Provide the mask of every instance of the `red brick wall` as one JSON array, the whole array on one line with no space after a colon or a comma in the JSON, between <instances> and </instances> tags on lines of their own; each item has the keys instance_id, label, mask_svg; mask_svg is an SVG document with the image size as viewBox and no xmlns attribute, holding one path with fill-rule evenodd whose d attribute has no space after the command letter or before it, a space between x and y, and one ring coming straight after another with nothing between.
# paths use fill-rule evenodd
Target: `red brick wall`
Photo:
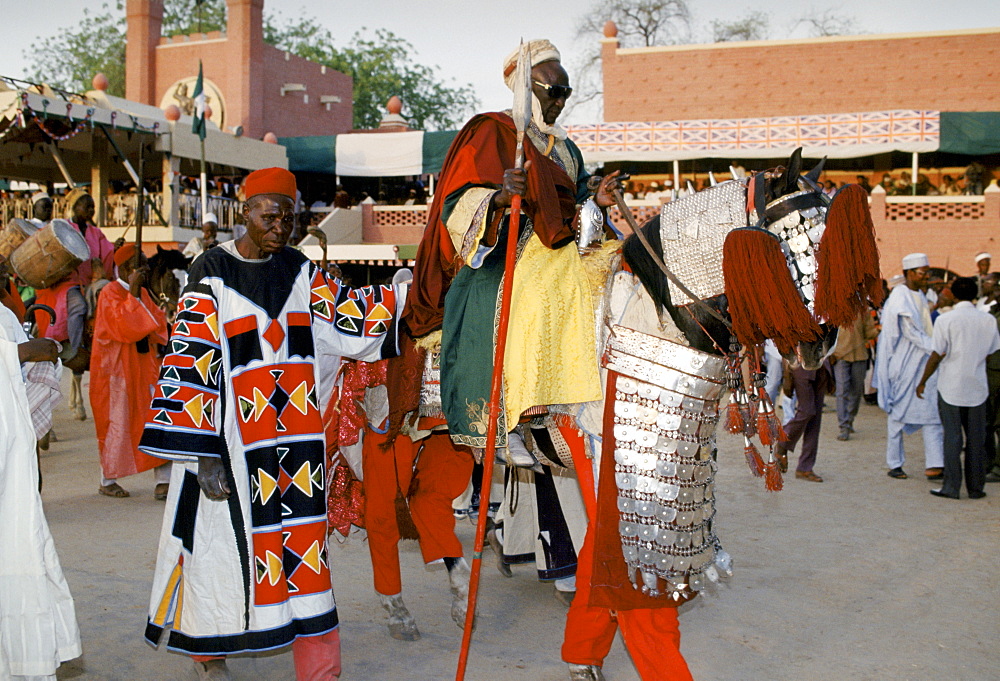
<instances>
[{"instance_id":1,"label":"red brick wall","mask_svg":"<svg viewBox=\"0 0 1000 681\"><path fill-rule=\"evenodd\" d=\"M604 84L604 116L606 121L641 121L760 117L905 109L957 111L1000 111L1000 28L923 34L897 34L824 38L798 41L774 41L617 50L615 40L602 41Z\"/></svg>"},{"instance_id":2,"label":"red brick wall","mask_svg":"<svg viewBox=\"0 0 1000 681\"><path fill-rule=\"evenodd\" d=\"M976 273L974 256L982 251L1000 254L997 242L1000 237L1000 192L995 185L981 197L982 202L958 203L905 203L887 204L885 193L873 193L871 203L872 214L880 256L882 276L887 279L902 272L901 258L910 252L923 252L927 254L932 267L945 267L961 275L972 275Z\"/></svg>"},{"instance_id":3,"label":"red brick wall","mask_svg":"<svg viewBox=\"0 0 1000 681\"><path fill-rule=\"evenodd\" d=\"M264 94L262 102L263 117L267 131L273 131L278 137L291 136L324 135L343 133L352 128L353 90L352 78L341 72L321 66L298 56L285 53L269 45L264 45ZM302 83L308 88L305 92L288 92L282 97L279 89L286 83ZM328 112L326 105L320 102L320 97L329 95L338 96L342 102L331 104Z\"/></svg>"},{"instance_id":4,"label":"red brick wall","mask_svg":"<svg viewBox=\"0 0 1000 681\"><path fill-rule=\"evenodd\" d=\"M156 96L154 85L155 79L155 51L161 31L163 12L163 0L129 0L126 7L127 24L126 47L126 63L130 65L126 70L126 97L134 101L151 104Z\"/></svg>"}]
</instances>

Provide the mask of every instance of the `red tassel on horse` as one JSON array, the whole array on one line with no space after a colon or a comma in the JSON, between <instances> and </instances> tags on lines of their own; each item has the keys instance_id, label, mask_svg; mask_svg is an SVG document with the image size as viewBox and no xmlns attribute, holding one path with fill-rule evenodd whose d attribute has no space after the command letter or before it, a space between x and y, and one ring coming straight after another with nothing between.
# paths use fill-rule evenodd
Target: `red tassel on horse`
<instances>
[{"instance_id":1,"label":"red tassel on horse","mask_svg":"<svg viewBox=\"0 0 1000 681\"><path fill-rule=\"evenodd\" d=\"M735 229L727 236L723 251L723 269L728 307L732 320L733 332L743 345L753 346L771 337L781 352L789 352L799 340L819 337L820 329L803 302L793 280L777 237L763 229L749 227Z\"/></svg>"},{"instance_id":2,"label":"red tassel on horse","mask_svg":"<svg viewBox=\"0 0 1000 681\"><path fill-rule=\"evenodd\" d=\"M766 466L758 450L749 439L745 437L745 456L749 469L755 477L763 477Z\"/></svg>"},{"instance_id":3,"label":"red tassel on horse","mask_svg":"<svg viewBox=\"0 0 1000 681\"><path fill-rule=\"evenodd\" d=\"M731 396L726 409L726 428L728 432L735 434L743 432L745 425L743 421L742 415L738 401L738 394L734 392Z\"/></svg>"},{"instance_id":4,"label":"red tassel on horse","mask_svg":"<svg viewBox=\"0 0 1000 681\"><path fill-rule=\"evenodd\" d=\"M769 461L765 466L765 487L767 491L774 492L780 491L783 487L783 481L781 473L776 462L774 461Z\"/></svg>"},{"instance_id":5,"label":"red tassel on horse","mask_svg":"<svg viewBox=\"0 0 1000 681\"><path fill-rule=\"evenodd\" d=\"M817 254L817 271L815 312L831 325L840 327L852 324L860 314L866 311L868 300L877 306L881 301L883 293L880 279L879 258L867 194L859 185L847 185L837 193L827 212L824 231Z\"/></svg>"}]
</instances>

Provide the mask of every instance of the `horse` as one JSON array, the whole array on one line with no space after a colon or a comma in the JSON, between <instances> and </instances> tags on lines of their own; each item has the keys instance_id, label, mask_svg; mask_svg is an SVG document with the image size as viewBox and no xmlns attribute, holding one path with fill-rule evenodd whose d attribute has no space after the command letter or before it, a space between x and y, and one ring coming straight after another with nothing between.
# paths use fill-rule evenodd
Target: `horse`
<instances>
[{"instance_id":1,"label":"horse","mask_svg":"<svg viewBox=\"0 0 1000 681\"><path fill-rule=\"evenodd\" d=\"M158 306L166 313L168 322L172 323L177 309L177 305L180 295L180 283L175 275L173 270L181 270L186 271L191 261L179 249L164 249L157 244L157 252L149 258L148 265L150 269L149 280L147 286Z\"/></svg>"},{"instance_id":2,"label":"horse","mask_svg":"<svg viewBox=\"0 0 1000 681\"><path fill-rule=\"evenodd\" d=\"M547 414L533 416L527 427L549 431L546 437L521 437L537 460L545 465L577 469L582 488L593 484L592 463L601 449L599 486L612 485L611 494L583 489L583 497L592 499L596 541L603 547L602 561L616 566L599 579L654 598L688 599L731 570L731 561L715 532L714 476L716 467L715 431L724 395L732 395L726 411L726 428L744 435L746 458L753 474L765 478L768 490L781 489L781 475L772 453L765 462L752 438L769 448L780 438L780 427L764 391L758 343L775 336L781 352L807 368L819 366L833 347L840 320L864 302L861 290L852 292L850 310L832 314L824 284L846 249L827 246L824 236L831 204L816 184L822 165L802 176L800 152L794 153L785 167L759 173L751 180L732 180L667 204L662 213L621 242L611 242L583 257L594 265L589 280L605 282L595 305L595 328L599 329L597 356L607 373L605 399L583 405L549 405ZM418 340L417 361L423 362L420 416L440 415L440 380L432 338ZM555 431L566 428L583 433L584 447L563 446L569 441ZM748 307L748 299L767 299L758 308ZM620 548L616 559L606 551L614 543ZM771 269L756 270L758 259ZM842 225L832 231L842 240Z\"/></svg>"}]
</instances>

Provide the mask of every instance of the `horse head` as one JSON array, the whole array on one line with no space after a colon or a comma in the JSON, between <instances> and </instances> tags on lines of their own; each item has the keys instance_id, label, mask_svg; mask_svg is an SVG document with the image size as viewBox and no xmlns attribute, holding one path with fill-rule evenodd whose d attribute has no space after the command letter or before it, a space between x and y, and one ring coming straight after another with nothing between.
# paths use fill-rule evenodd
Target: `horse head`
<instances>
[{"instance_id":1,"label":"horse head","mask_svg":"<svg viewBox=\"0 0 1000 681\"><path fill-rule=\"evenodd\" d=\"M863 310L867 299L877 297L878 263L866 200L861 200L854 188L839 205L824 194L817 184L823 162L802 176L801 149L790 157L787 167L756 174L751 180L730 180L664 205L661 215L640 227L654 255L632 234L623 245L623 258L654 300L659 311L666 311L694 348L716 354L726 354L734 337L745 345L755 345L773 338L783 355L806 368L818 368L833 349L837 327L848 324ZM684 285L683 289L670 281L656 262L659 257ZM832 208L835 214L834 239L828 235L827 221Z\"/></svg>"},{"instance_id":2,"label":"horse head","mask_svg":"<svg viewBox=\"0 0 1000 681\"><path fill-rule=\"evenodd\" d=\"M877 301L880 295L877 249L865 191L854 184L844 188L831 199L818 186L823 160L803 176L800 148L791 155L787 166L755 174L748 187L750 229L736 230L727 237L724 255L727 294L751 305L733 305L734 328L736 335L757 343L765 337L774 339L783 356L807 369L819 368L835 347L838 327L848 325L867 309L868 300Z\"/></svg>"}]
</instances>

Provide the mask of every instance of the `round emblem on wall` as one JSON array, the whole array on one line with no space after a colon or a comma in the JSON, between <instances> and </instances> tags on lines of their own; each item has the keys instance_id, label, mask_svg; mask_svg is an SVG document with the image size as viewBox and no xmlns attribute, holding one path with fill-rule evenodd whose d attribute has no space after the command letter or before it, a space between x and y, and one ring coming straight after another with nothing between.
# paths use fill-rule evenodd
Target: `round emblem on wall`
<instances>
[{"instance_id":1,"label":"round emblem on wall","mask_svg":"<svg viewBox=\"0 0 1000 681\"><path fill-rule=\"evenodd\" d=\"M164 93L160 102L159 108L163 109L172 104L177 105L184 115L193 115L195 105L193 95L197 79L197 74L175 81ZM210 120L223 130L226 116L226 109L225 100L216 84L208 78L204 78L203 83L207 105L211 111Z\"/></svg>"}]
</instances>

